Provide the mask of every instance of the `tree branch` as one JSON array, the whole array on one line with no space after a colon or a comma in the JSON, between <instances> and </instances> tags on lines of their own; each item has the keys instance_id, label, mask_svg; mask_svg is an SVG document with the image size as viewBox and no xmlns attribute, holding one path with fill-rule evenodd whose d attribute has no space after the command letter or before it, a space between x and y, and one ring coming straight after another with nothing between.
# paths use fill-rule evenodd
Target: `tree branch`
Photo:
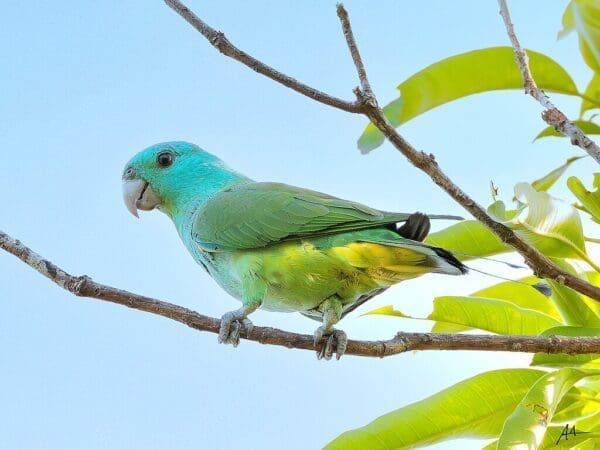
<instances>
[{"instance_id":1,"label":"tree branch","mask_svg":"<svg viewBox=\"0 0 600 450\"><path fill-rule=\"evenodd\" d=\"M462 350L501 351L531 353L537 352L575 354L600 353L600 337L524 336L471 335L457 334L417 333L398 333L393 339L380 341L363 341L349 340L346 354L380 358L415 350ZM103 300L177 321L197 330L218 333L221 320L203 315L183 307L95 282L88 275L73 276L7 234L0 230L0 248L12 254L64 289L77 296ZM260 343L314 351L313 336L288 332L273 328L255 326L250 334L242 333L243 338Z\"/></svg>"},{"instance_id":2,"label":"tree branch","mask_svg":"<svg viewBox=\"0 0 600 450\"><path fill-rule=\"evenodd\" d=\"M356 67L362 88L353 89L358 99L355 103L342 102L342 107L337 104L340 100L302 84L262 63L229 43L222 33L216 31L200 19L178 0L163 0L203 35L209 42L223 53L264 75L306 96L322 103L355 113L359 112L365 114L386 137L395 148L399 151L416 167L424 172L439 186L476 218L489 228L505 243L511 246L524 257L525 261L539 277L552 279L573 289L595 300L600 302L600 289L573 275L559 268L533 247L517 235L509 228L493 220L482 207L450 180L439 167L433 155L418 151L402 138L386 118L373 93L368 80L366 71L356 44L347 12L341 3L337 5L337 12L353 60Z\"/></svg>"},{"instance_id":3,"label":"tree branch","mask_svg":"<svg viewBox=\"0 0 600 450\"><path fill-rule=\"evenodd\" d=\"M364 97L370 101L374 101L376 107L376 98L373 92L357 45L355 41L348 14L342 3L338 3L336 9L338 17L342 25L342 30L353 61L357 71ZM355 93L358 97L358 91L355 90ZM359 104L361 100L359 97Z\"/></svg>"},{"instance_id":4,"label":"tree branch","mask_svg":"<svg viewBox=\"0 0 600 450\"><path fill-rule=\"evenodd\" d=\"M525 259L526 263L531 267L537 276L552 279L594 299L600 302L600 289L573 275L561 269L555 265L541 253L521 238L512 230L506 226L497 222L490 217L485 209L455 184L439 167L433 154L427 154L417 150L405 140L389 122L383 111L379 106L369 84L367 76L352 31L347 12L342 4L338 4L337 8L343 31L364 90L354 89L359 103L363 104L365 113L371 121L386 137L393 146L399 151L415 166L430 176L433 182L440 187L501 239L505 243L517 250Z\"/></svg>"},{"instance_id":5,"label":"tree branch","mask_svg":"<svg viewBox=\"0 0 600 450\"><path fill-rule=\"evenodd\" d=\"M524 84L525 92L538 101L545 110L542 114L543 120L548 124L569 137L572 144L580 147L600 164L600 147L592 140L578 127L566 117L564 113L557 108L543 91L538 88L530 70L528 57L525 51L521 46L514 29L511 19L506 0L498 0L500 11L502 17L515 54L516 63L521 73Z\"/></svg>"},{"instance_id":6,"label":"tree branch","mask_svg":"<svg viewBox=\"0 0 600 450\"><path fill-rule=\"evenodd\" d=\"M330 106L352 113L361 113L360 105L355 102L346 101L335 97L300 82L293 78L274 69L234 46L223 33L216 30L211 27L199 18L186 6L178 0L164 0L167 5L175 11L207 39L213 47L223 54L245 65L255 71L275 81L312 99Z\"/></svg>"},{"instance_id":7,"label":"tree branch","mask_svg":"<svg viewBox=\"0 0 600 450\"><path fill-rule=\"evenodd\" d=\"M164 0L167 4L180 14L224 54L237 60L256 71L314 100L349 112L365 114L383 133L396 149L400 151L411 163L429 175L433 181L489 228L504 242L516 249L539 276L553 279L599 301L600 289L558 268L508 228L494 221L485 210L450 180L439 168L433 155L418 151L402 138L391 125L379 107L370 86L352 31L347 13L342 5L338 5L338 13L350 51L358 73L362 88L356 88L357 102L351 103L338 99L301 83L273 69L233 46L223 35L208 26L177 0ZM458 334L398 333L393 339L382 341L349 341L346 353L361 356L384 357L412 350L467 350L558 353L578 354L583 353L600 353L600 337L564 337L465 335ZM0 231L0 248L14 255L61 287L77 296L86 297L107 301L175 320L196 329L217 333L220 326L220 320L199 314L186 308L98 283L86 276L74 276L37 254L17 240ZM315 351L312 336L287 332L273 328L255 327L250 335L242 334L244 338L261 343Z\"/></svg>"}]
</instances>

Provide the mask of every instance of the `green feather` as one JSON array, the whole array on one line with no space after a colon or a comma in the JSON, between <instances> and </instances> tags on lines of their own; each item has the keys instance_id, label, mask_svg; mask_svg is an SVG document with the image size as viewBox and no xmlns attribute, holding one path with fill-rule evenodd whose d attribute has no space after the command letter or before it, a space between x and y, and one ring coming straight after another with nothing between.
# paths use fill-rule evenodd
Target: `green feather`
<instances>
[{"instance_id":1,"label":"green feather","mask_svg":"<svg viewBox=\"0 0 600 450\"><path fill-rule=\"evenodd\" d=\"M220 192L207 202L199 212L192 228L193 239L202 247L209 250L238 250L259 248L287 240L320 236L377 227L405 221L411 214L380 211L355 202L341 199L318 192L278 183L260 182L252 182L238 185ZM436 218L456 219L456 216L429 216Z\"/></svg>"}]
</instances>

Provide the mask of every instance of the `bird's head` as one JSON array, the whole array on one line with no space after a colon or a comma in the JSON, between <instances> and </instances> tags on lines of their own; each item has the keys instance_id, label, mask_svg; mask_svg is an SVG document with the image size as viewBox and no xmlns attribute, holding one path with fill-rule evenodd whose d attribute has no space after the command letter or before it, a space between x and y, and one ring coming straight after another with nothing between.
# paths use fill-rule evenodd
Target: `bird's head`
<instances>
[{"instance_id":1,"label":"bird's head","mask_svg":"<svg viewBox=\"0 0 600 450\"><path fill-rule=\"evenodd\" d=\"M138 217L138 210L148 211L157 208L171 216L188 201L193 198L198 199L220 190L236 174L227 168L221 160L193 144L185 142L168 142L154 145L136 154L126 165L122 176L124 201L127 208L134 216Z\"/></svg>"}]
</instances>

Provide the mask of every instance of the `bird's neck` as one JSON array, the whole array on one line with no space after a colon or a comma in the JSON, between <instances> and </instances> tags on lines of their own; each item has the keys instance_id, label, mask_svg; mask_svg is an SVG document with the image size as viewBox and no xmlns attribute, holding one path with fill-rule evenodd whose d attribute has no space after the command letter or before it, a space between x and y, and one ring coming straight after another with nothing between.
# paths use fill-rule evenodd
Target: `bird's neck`
<instances>
[{"instance_id":1,"label":"bird's neck","mask_svg":"<svg viewBox=\"0 0 600 450\"><path fill-rule=\"evenodd\" d=\"M200 208L218 193L223 190L238 184L251 182L252 180L245 176L233 171L227 170L220 170L207 173L199 170L194 177L187 176L179 179L177 189L169 197L169 201L162 205L161 211L167 214L172 220L181 234L185 231L181 228L190 223L190 218Z\"/></svg>"}]
</instances>

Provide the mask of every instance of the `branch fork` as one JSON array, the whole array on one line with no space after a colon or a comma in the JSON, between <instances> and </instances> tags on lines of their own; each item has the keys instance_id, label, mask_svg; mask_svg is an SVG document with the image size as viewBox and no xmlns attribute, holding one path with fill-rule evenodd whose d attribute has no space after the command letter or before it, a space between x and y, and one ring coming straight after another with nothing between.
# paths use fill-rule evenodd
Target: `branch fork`
<instances>
[{"instance_id":1,"label":"branch fork","mask_svg":"<svg viewBox=\"0 0 600 450\"><path fill-rule=\"evenodd\" d=\"M584 150L600 164L600 147L591 139L578 127L571 121L567 119L566 115L555 106L543 90L539 89L532 75L529 64L529 59L524 49L522 48L514 28L506 0L498 0L501 15L505 25L506 30L514 51L516 63L522 75L525 91L525 93L537 100L545 110L542 114L543 120L548 124L569 137L571 144L578 146Z\"/></svg>"}]
</instances>

